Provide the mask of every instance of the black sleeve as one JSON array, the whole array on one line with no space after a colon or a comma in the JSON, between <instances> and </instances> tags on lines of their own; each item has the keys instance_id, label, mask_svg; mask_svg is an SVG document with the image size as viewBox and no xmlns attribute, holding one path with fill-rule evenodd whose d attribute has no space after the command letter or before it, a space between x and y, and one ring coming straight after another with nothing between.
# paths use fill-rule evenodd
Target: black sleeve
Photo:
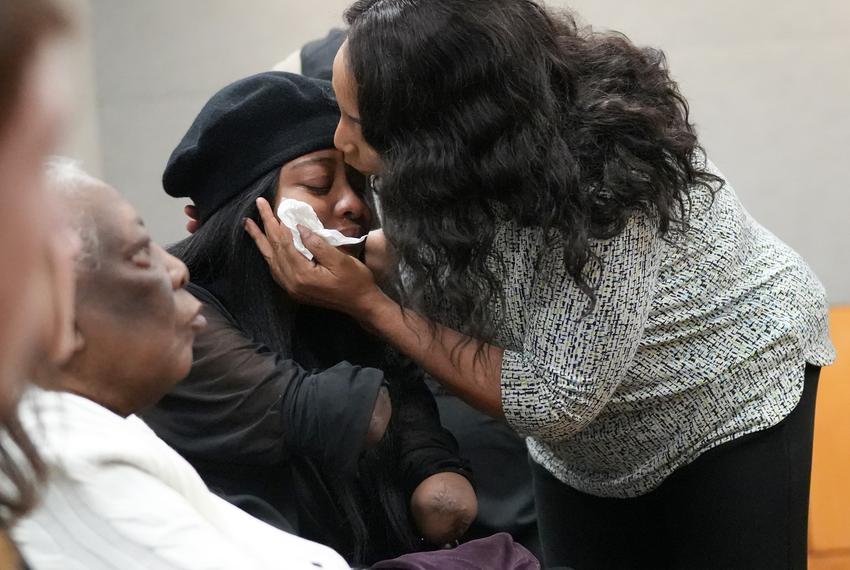
<instances>
[{"instance_id":1,"label":"black sleeve","mask_svg":"<svg viewBox=\"0 0 850 570\"><path fill-rule=\"evenodd\" d=\"M457 442L451 433L442 426L434 398L424 382L425 372L412 361L362 329L358 323L345 315L314 307L301 307L297 317L296 352L299 362L309 362L316 367L326 366L342 358L360 365L379 368L387 379L393 410L389 429L400 457L399 474L403 487L411 493L425 478L440 472L457 472L472 480L472 474L467 462L459 457Z\"/></svg>"},{"instance_id":2,"label":"black sleeve","mask_svg":"<svg viewBox=\"0 0 850 570\"><path fill-rule=\"evenodd\" d=\"M402 477L407 492L411 494L420 483L432 475L443 472L454 472L462 475L474 484L469 463L460 457L457 442L452 434L442 426L438 410L433 395L426 385L424 371L409 359L389 350L383 367L388 380L390 394L394 407L393 417L390 426L398 447Z\"/></svg>"},{"instance_id":3,"label":"black sleeve","mask_svg":"<svg viewBox=\"0 0 850 570\"><path fill-rule=\"evenodd\" d=\"M357 366L342 362L324 370L311 372L246 337L220 305L205 302L202 311L209 324L196 338L191 373L155 406L144 413L143 417L164 440L188 457L211 461L264 465L277 463L290 454L299 454L316 460L322 465L336 470L353 471L362 449L379 390L384 383L383 373L376 369Z\"/></svg>"}]
</instances>

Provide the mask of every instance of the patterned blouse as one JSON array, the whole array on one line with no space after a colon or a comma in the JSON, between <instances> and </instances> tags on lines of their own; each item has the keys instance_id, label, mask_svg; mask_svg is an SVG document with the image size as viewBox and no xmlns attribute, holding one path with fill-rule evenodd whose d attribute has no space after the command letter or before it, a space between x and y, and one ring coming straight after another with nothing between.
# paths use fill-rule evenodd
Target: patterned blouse
<instances>
[{"instance_id":1,"label":"patterned blouse","mask_svg":"<svg viewBox=\"0 0 850 570\"><path fill-rule=\"evenodd\" d=\"M746 212L728 183L712 197L706 189L695 188L689 231L672 242L658 237L653 222L636 215L620 236L594 244L603 265L595 311L581 319L587 300L564 269L558 249L545 253L537 272L533 266L540 244L540 230L506 223L499 229L495 245L505 258L502 280L507 301L504 325L497 340L505 348L501 379L503 408L508 422L528 439L531 456L563 482L582 492L607 497L634 497L651 491L675 470L717 445L780 422L795 406L801 396L805 364L829 365L835 356L828 334L826 297L821 283L798 255L759 224Z\"/></svg>"}]
</instances>

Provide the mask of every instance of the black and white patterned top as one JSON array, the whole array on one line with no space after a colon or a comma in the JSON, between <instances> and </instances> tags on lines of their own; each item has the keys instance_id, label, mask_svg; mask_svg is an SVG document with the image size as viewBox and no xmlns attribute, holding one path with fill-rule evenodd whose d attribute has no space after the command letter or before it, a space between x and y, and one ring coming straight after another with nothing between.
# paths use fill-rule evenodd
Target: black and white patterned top
<instances>
[{"instance_id":1,"label":"black and white patterned top","mask_svg":"<svg viewBox=\"0 0 850 570\"><path fill-rule=\"evenodd\" d=\"M502 402L507 421L528 439L531 456L565 483L581 491L599 496L626 497L642 495L659 485L672 472L718 444L777 423L793 409L801 395L806 362L825 366L834 360L834 349L828 337L826 296L823 287L802 258L751 218L727 183L712 200L706 189L694 189L690 230L673 244L658 237L653 224L643 217L635 217L620 236L594 245L604 264L595 311L582 320L587 301L564 269L560 251L546 252L537 271L532 267L540 245L540 230L505 224L499 229L495 244L506 262L502 280L507 301L505 320L497 341L506 348L502 365Z\"/></svg>"}]
</instances>

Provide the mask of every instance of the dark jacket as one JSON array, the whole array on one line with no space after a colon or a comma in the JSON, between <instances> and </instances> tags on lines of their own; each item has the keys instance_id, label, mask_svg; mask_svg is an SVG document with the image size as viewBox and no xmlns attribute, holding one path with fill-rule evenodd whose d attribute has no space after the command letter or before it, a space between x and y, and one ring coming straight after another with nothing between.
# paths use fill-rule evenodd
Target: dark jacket
<instances>
[{"instance_id":1,"label":"dark jacket","mask_svg":"<svg viewBox=\"0 0 850 570\"><path fill-rule=\"evenodd\" d=\"M310 307L299 307L293 329L293 354L281 355L247 337L225 307L205 289L191 284L189 290L204 303L203 313L209 323L195 340L193 365L189 376L142 416L161 437L191 462L212 489L266 522L335 548L345 555L355 551L344 500L350 500L364 516L372 546L369 559L396 555L406 548L389 534L388 509L406 522L410 494L422 480L438 472L452 471L470 477L466 463L458 457L456 440L440 424L438 411L420 370L363 331L355 322L339 314ZM387 385L393 405L393 416L388 433L378 450L364 451L364 440L380 387ZM376 495L395 491L396 502Z\"/></svg>"}]
</instances>

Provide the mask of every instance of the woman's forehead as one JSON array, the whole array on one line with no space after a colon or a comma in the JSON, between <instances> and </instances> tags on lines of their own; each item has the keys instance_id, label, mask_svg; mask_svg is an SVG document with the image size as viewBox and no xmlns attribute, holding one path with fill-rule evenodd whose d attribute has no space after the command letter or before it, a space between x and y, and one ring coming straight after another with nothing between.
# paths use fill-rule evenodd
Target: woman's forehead
<instances>
[{"instance_id":1,"label":"woman's forehead","mask_svg":"<svg viewBox=\"0 0 850 570\"><path fill-rule=\"evenodd\" d=\"M330 148L317 151L303 155L287 163L284 167L286 170L293 171L312 165L322 165L336 167L343 158L342 153L335 149Z\"/></svg>"},{"instance_id":2,"label":"woman's forehead","mask_svg":"<svg viewBox=\"0 0 850 570\"><path fill-rule=\"evenodd\" d=\"M114 189L106 185L98 185L89 189L86 199L93 218L99 229L99 233L108 251L122 251L133 245L135 242L149 238L149 233L135 208Z\"/></svg>"}]
</instances>

